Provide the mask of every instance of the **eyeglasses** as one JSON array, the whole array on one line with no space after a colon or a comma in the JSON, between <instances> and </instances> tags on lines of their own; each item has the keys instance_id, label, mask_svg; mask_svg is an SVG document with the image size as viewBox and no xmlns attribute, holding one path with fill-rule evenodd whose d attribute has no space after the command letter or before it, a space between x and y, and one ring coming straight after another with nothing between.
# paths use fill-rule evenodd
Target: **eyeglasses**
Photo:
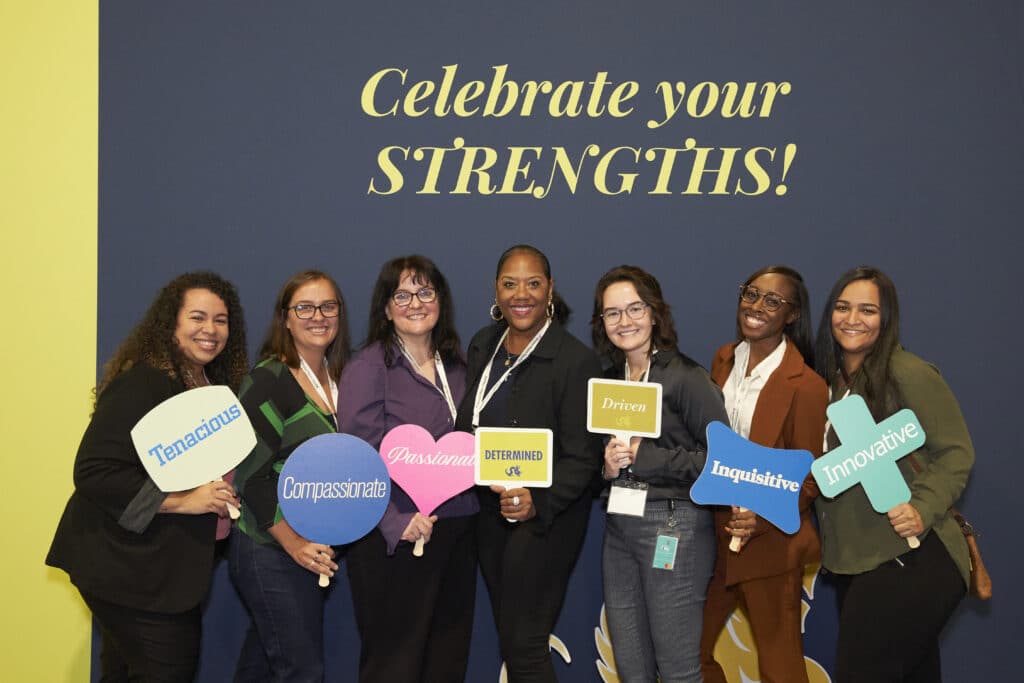
<instances>
[{"instance_id":1,"label":"eyeglasses","mask_svg":"<svg viewBox=\"0 0 1024 683\"><path fill-rule=\"evenodd\" d=\"M396 306L403 308L409 306L412 302L414 295L422 303L427 304L436 300L437 296L436 290L432 287L425 287L415 292L410 292L406 290L398 290L393 293L391 299Z\"/></svg>"},{"instance_id":2,"label":"eyeglasses","mask_svg":"<svg viewBox=\"0 0 1024 683\"><path fill-rule=\"evenodd\" d=\"M748 285L739 287L739 295L742 300L750 304L754 304L759 300L763 298L763 305L765 310L772 312L777 310L784 304L790 304L791 302L775 293L771 292L762 293L758 288Z\"/></svg>"},{"instance_id":3,"label":"eyeglasses","mask_svg":"<svg viewBox=\"0 0 1024 683\"><path fill-rule=\"evenodd\" d=\"M612 325L616 325L621 321L623 312L632 320L637 321L643 319L647 313L649 305L643 302L635 302L625 307L625 309L606 309L601 315L606 324Z\"/></svg>"},{"instance_id":4,"label":"eyeglasses","mask_svg":"<svg viewBox=\"0 0 1024 683\"><path fill-rule=\"evenodd\" d=\"M297 318L302 319L312 319L318 309L324 318L333 318L339 316L341 305L339 301L334 300L327 301L319 305L315 305L306 303L300 304L290 307L285 310L293 310Z\"/></svg>"}]
</instances>

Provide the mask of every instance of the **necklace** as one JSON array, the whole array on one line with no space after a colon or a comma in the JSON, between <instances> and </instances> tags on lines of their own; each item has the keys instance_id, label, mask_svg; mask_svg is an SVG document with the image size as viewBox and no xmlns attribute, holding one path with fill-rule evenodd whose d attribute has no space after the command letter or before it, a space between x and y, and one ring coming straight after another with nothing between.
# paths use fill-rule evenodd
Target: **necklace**
<instances>
[{"instance_id":1,"label":"necklace","mask_svg":"<svg viewBox=\"0 0 1024 683\"><path fill-rule=\"evenodd\" d=\"M182 373L184 376L186 386L190 389L202 386L207 386L211 384L209 379L205 372L205 368L201 369L202 375L202 384L195 378L190 369L187 366L182 368Z\"/></svg>"}]
</instances>

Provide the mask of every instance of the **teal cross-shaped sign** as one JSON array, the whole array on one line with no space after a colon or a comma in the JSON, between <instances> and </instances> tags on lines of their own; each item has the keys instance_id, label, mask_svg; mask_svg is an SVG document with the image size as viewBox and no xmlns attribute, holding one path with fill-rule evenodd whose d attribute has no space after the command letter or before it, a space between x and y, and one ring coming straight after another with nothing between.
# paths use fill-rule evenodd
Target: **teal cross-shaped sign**
<instances>
[{"instance_id":1,"label":"teal cross-shaped sign","mask_svg":"<svg viewBox=\"0 0 1024 683\"><path fill-rule=\"evenodd\" d=\"M855 393L827 407L827 415L842 445L814 461L811 470L822 494L831 498L857 484L861 484L872 506L877 512L886 513L894 507L911 499L911 493L897 465L896 461L924 445L926 436L912 410L904 409L876 424L863 399Z\"/></svg>"}]
</instances>

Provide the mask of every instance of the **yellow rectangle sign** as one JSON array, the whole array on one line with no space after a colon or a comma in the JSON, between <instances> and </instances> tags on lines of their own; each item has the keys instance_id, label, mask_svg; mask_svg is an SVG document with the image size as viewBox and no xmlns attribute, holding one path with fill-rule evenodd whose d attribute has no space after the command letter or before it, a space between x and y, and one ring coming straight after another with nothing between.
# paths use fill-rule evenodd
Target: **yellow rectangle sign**
<instances>
[{"instance_id":1,"label":"yellow rectangle sign","mask_svg":"<svg viewBox=\"0 0 1024 683\"><path fill-rule=\"evenodd\" d=\"M476 446L475 479L477 485L500 485L508 487L550 487L552 479L552 431L548 429L515 429L477 428L475 436Z\"/></svg>"},{"instance_id":2,"label":"yellow rectangle sign","mask_svg":"<svg viewBox=\"0 0 1024 683\"><path fill-rule=\"evenodd\" d=\"M655 382L634 382L593 378L589 380L588 403L588 430L594 433L611 434L618 436L640 436L654 438L660 436L661 424L662 384Z\"/></svg>"}]
</instances>

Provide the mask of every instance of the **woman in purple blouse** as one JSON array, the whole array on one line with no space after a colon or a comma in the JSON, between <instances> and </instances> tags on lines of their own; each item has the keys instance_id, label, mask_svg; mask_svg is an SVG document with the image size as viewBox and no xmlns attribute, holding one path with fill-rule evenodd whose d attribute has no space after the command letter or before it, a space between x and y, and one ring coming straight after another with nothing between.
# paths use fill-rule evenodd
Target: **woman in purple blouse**
<instances>
[{"instance_id":1,"label":"woman in purple blouse","mask_svg":"<svg viewBox=\"0 0 1024 683\"><path fill-rule=\"evenodd\" d=\"M393 483L391 501L378 527L348 549L347 564L361 646L359 676L362 682L462 681L465 675L472 624L476 582L475 516L479 505L471 489L448 500L430 517L420 514L407 494ZM454 324L452 303L447 281L432 261L420 255L395 258L383 265L372 293L367 341L346 366L340 383L344 388L339 399L339 431L358 436L377 448L388 431L401 424L420 424L437 439L454 429L455 411L465 392L466 370ZM421 538L429 543L423 557L413 557L413 544Z\"/></svg>"}]
</instances>

